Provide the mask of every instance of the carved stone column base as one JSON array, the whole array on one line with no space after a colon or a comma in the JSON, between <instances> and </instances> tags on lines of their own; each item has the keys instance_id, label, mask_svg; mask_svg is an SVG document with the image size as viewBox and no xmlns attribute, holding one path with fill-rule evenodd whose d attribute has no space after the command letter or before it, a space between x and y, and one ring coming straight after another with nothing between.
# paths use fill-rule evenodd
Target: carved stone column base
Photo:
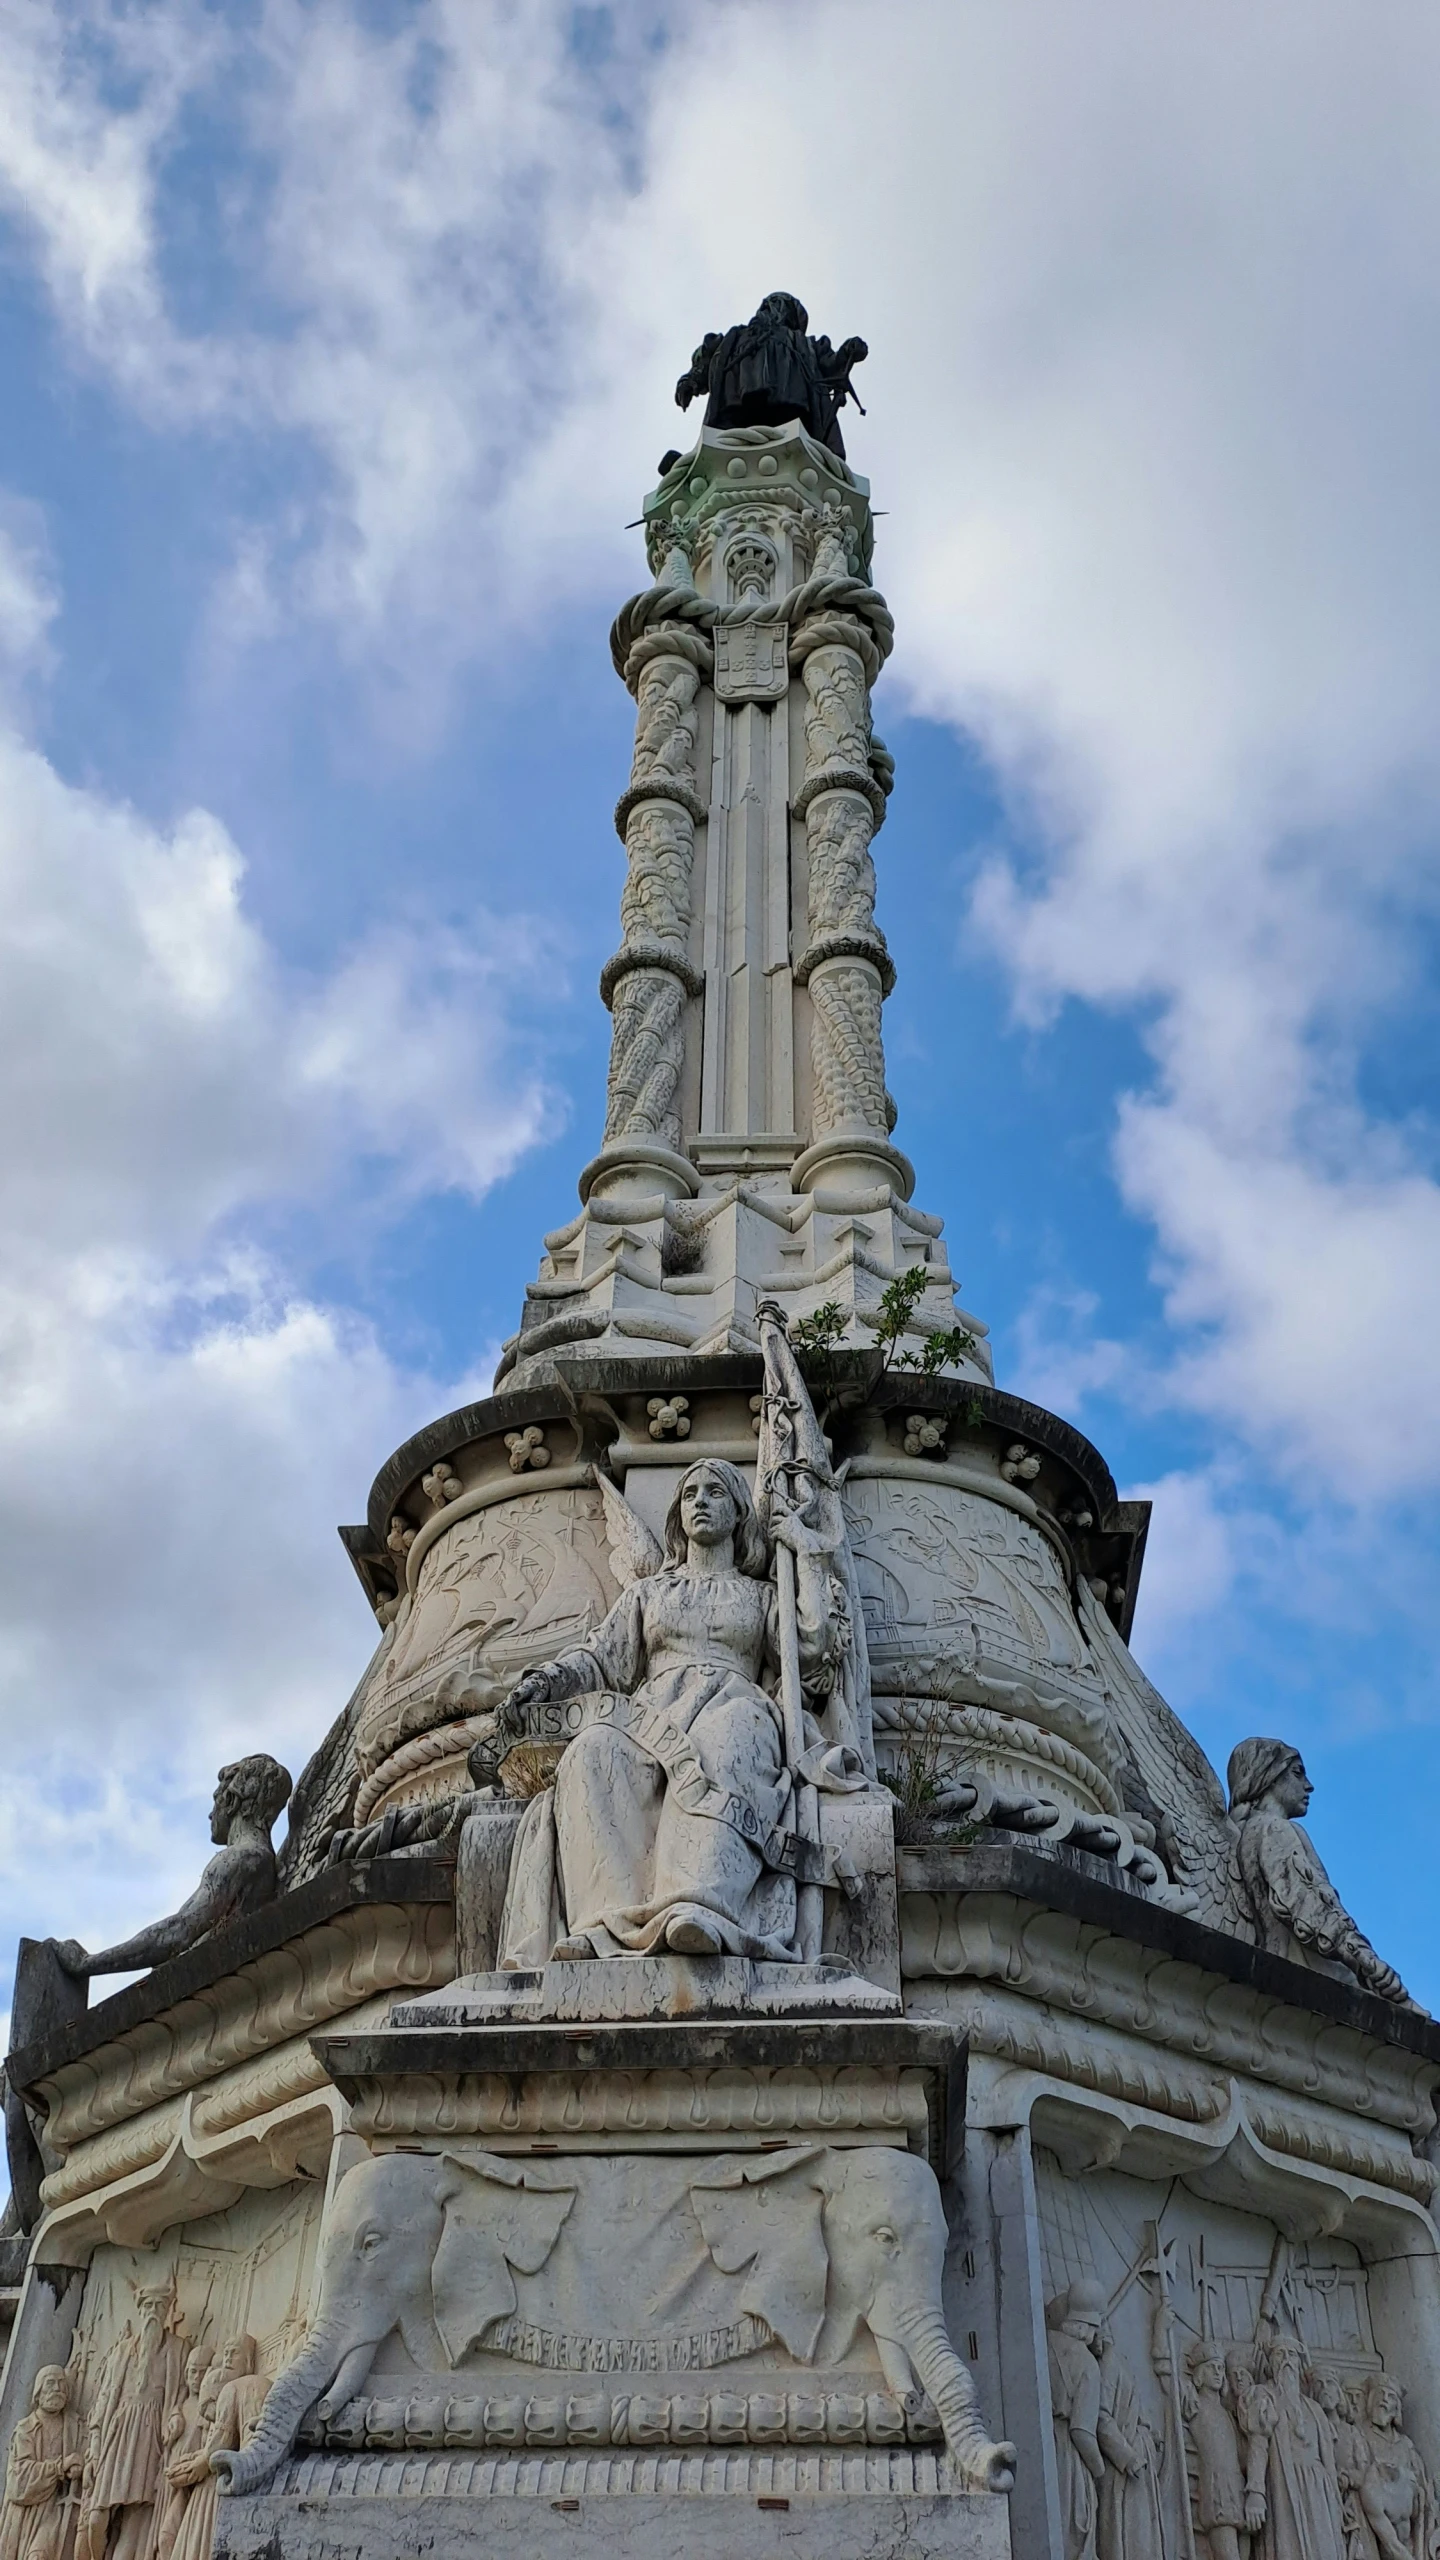
<instances>
[{"instance_id":1,"label":"carved stone column base","mask_svg":"<svg viewBox=\"0 0 1440 2560\"><path fill-rule=\"evenodd\" d=\"M626 1140L603 1147L583 1170L577 1187L582 1204L588 1204L592 1194L602 1198L622 1197L627 1187L641 1189L652 1195L658 1187L669 1198L693 1198L700 1190L699 1176L688 1158L657 1142Z\"/></svg>"},{"instance_id":2,"label":"carved stone column base","mask_svg":"<svg viewBox=\"0 0 1440 2560\"><path fill-rule=\"evenodd\" d=\"M883 1181L902 1200L909 1201L916 1181L914 1166L904 1153L876 1132L847 1133L835 1132L809 1147L796 1160L790 1172L794 1190L800 1193L813 1192L822 1181L864 1187Z\"/></svg>"}]
</instances>

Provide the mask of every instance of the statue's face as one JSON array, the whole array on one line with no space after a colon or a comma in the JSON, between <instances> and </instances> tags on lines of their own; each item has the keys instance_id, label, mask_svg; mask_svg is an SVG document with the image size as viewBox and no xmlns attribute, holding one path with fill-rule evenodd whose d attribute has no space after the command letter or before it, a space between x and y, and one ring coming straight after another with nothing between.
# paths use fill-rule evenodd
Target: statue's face
<instances>
[{"instance_id":1,"label":"statue's face","mask_svg":"<svg viewBox=\"0 0 1440 2560\"><path fill-rule=\"evenodd\" d=\"M1277 1806L1291 1819L1301 1819L1307 1810L1314 1792L1300 1756L1296 1754L1291 1764L1277 1782L1274 1793Z\"/></svg>"},{"instance_id":2,"label":"statue's face","mask_svg":"<svg viewBox=\"0 0 1440 2560\"><path fill-rule=\"evenodd\" d=\"M212 1840L218 1845L226 1842L235 1810L234 1801L224 1775L216 1784L210 1819L210 1832Z\"/></svg>"},{"instance_id":3,"label":"statue's face","mask_svg":"<svg viewBox=\"0 0 1440 2560\"><path fill-rule=\"evenodd\" d=\"M67 2403L68 2389L63 2371L42 2375L37 2396L40 2409L49 2414L58 2414L63 2411Z\"/></svg>"},{"instance_id":4,"label":"statue's face","mask_svg":"<svg viewBox=\"0 0 1440 2560\"><path fill-rule=\"evenodd\" d=\"M680 1497L680 1519L687 1539L702 1546L716 1545L733 1536L738 1524L737 1506L727 1485L713 1468L702 1464L685 1480Z\"/></svg>"},{"instance_id":5,"label":"statue's face","mask_svg":"<svg viewBox=\"0 0 1440 2560\"><path fill-rule=\"evenodd\" d=\"M1377 2423L1386 2428L1398 2427L1401 2414L1401 2400L1397 2387L1385 2381L1374 2394L1374 2416Z\"/></svg>"},{"instance_id":6,"label":"statue's face","mask_svg":"<svg viewBox=\"0 0 1440 2560\"><path fill-rule=\"evenodd\" d=\"M1198 2387L1217 2391L1222 2388L1224 2377L1223 2366L1217 2358L1202 2358L1193 2367L1193 2379Z\"/></svg>"}]
</instances>

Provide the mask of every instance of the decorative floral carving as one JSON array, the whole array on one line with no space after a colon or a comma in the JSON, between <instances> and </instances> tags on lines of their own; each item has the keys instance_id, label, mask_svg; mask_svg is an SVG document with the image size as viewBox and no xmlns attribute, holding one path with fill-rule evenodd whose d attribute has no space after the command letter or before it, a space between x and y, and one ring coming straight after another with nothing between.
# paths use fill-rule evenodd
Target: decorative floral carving
<instances>
[{"instance_id":1,"label":"decorative floral carving","mask_svg":"<svg viewBox=\"0 0 1440 2560\"><path fill-rule=\"evenodd\" d=\"M944 1419L917 1413L906 1417L905 1435L903 1443L903 1453L910 1456L931 1455L942 1458L946 1455L948 1425Z\"/></svg>"},{"instance_id":2,"label":"decorative floral carving","mask_svg":"<svg viewBox=\"0 0 1440 2560\"><path fill-rule=\"evenodd\" d=\"M670 1398L652 1397L648 1403L648 1432L651 1439L660 1440L672 1435L681 1439L689 1436L692 1427L689 1415L689 1399L682 1394Z\"/></svg>"},{"instance_id":3,"label":"decorative floral carving","mask_svg":"<svg viewBox=\"0 0 1440 2560\"><path fill-rule=\"evenodd\" d=\"M1001 1476L1007 1481L1019 1485L1029 1484L1038 1476L1041 1466L1041 1459L1023 1443L1016 1442L1008 1447L1000 1469Z\"/></svg>"},{"instance_id":4,"label":"decorative floral carving","mask_svg":"<svg viewBox=\"0 0 1440 2560\"><path fill-rule=\"evenodd\" d=\"M530 1469L543 1469L551 1464L551 1453L546 1445L543 1426L531 1424L523 1429L506 1433L505 1440L511 1470L518 1473Z\"/></svg>"},{"instance_id":5,"label":"decorative floral carving","mask_svg":"<svg viewBox=\"0 0 1440 2560\"><path fill-rule=\"evenodd\" d=\"M403 1560L414 1542L417 1531L398 1513L391 1518L386 1540L387 1550L398 1559Z\"/></svg>"},{"instance_id":6,"label":"decorative floral carving","mask_svg":"<svg viewBox=\"0 0 1440 2560\"><path fill-rule=\"evenodd\" d=\"M460 1497L463 1487L460 1479L453 1471L447 1461L441 1460L422 1477L422 1490L438 1510Z\"/></svg>"}]
</instances>

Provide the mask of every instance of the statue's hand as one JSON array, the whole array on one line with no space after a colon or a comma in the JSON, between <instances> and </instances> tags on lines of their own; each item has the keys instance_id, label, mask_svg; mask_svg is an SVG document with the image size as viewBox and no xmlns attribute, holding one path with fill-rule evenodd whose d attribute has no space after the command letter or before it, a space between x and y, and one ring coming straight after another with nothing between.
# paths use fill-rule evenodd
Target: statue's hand
<instances>
[{"instance_id":1,"label":"statue's hand","mask_svg":"<svg viewBox=\"0 0 1440 2560\"><path fill-rule=\"evenodd\" d=\"M803 1510L778 1510L772 1514L771 1530L774 1543L787 1547L795 1556L815 1556L828 1557L834 1553L835 1542L833 1537L813 1527L806 1521Z\"/></svg>"},{"instance_id":2,"label":"statue's hand","mask_svg":"<svg viewBox=\"0 0 1440 2560\"><path fill-rule=\"evenodd\" d=\"M527 1707L547 1701L552 1693L548 1668L537 1665L524 1674L501 1703L497 1713L498 1728L517 1734L523 1729L523 1714Z\"/></svg>"},{"instance_id":3,"label":"statue's hand","mask_svg":"<svg viewBox=\"0 0 1440 2560\"><path fill-rule=\"evenodd\" d=\"M1264 2529L1267 2513L1267 2503L1264 2493L1252 2491L1245 2496L1245 2530L1252 2534L1260 2532Z\"/></svg>"},{"instance_id":4,"label":"statue's hand","mask_svg":"<svg viewBox=\"0 0 1440 2560\"><path fill-rule=\"evenodd\" d=\"M868 344L862 337L852 336L844 341L838 351L836 362L846 369L866 359L869 353Z\"/></svg>"},{"instance_id":5,"label":"statue's hand","mask_svg":"<svg viewBox=\"0 0 1440 2560\"><path fill-rule=\"evenodd\" d=\"M696 395L696 388L691 375L687 373L680 378L675 387L675 402L682 410L688 409Z\"/></svg>"},{"instance_id":6,"label":"statue's hand","mask_svg":"<svg viewBox=\"0 0 1440 2560\"><path fill-rule=\"evenodd\" d=\"M86 1972L89 1960L87 1951L77 1940L62 1941L51 1941L57 1960L64 1970L74 1975L83 1976Z\"/></svg>"}]
</instances>

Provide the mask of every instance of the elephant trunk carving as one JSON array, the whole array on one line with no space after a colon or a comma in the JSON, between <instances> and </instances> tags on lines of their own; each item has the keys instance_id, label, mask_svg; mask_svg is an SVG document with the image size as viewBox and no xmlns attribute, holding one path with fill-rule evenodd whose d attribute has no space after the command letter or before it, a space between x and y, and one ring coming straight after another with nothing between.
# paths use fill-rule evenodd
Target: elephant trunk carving
<instances>
[{"instance_id":1,"label":"elephant trunk carving","mask_svg":"<svg viewBox=\"0 0 1440 2560\"><path fill-rule=\"evenodd\" d=\"M212 2456L212 2468L219 2473L222 2493L247 2494L265 2485L284 2460L309 2409L330 2389L347 2357L347 2345L332 2324L315 2328L299 2356L278 2376L266 2398L253 2438L239 2451L220 2451ZM353 2389L364 2379L363 2371L354 2377ZM367 2368L377 2340L364 2359Z\"/></svg>"},{"instance_id":2,"label":"elephant trunk carving","mask_svg":"<svg viewBox=\"0 0 1440 2560\"><path fill-rule=\"evenodd\" d=\"M899 2342L940 2416L948 2447L971 2487L992 2492L1008 2492L1014 2485L1016 2450L1009 2442L992 2442L986 2433L973 2375L950 2343L940 2309L932 2305L916 2304L896 2313L893 2324ZM886 2340L876 2335L883 2352Z\"/></svg>"}]
</instances>

